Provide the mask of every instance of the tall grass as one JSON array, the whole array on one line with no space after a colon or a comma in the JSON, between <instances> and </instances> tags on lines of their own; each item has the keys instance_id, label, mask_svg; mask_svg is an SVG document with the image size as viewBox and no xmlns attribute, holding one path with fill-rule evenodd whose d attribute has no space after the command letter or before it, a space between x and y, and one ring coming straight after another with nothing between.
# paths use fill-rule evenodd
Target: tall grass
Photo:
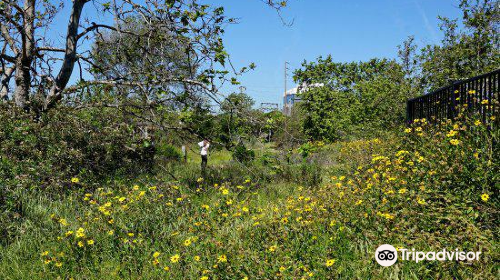
<instances>
[{"instance_id":1,"label":"tall grass","mask_svg":"<svg viewBox=\"0 0 500 280\"><path fill-rule=\"evenodd\" d=\"M498 257L498 171L498 130L490 130L483 124L473 119L432 125L421 119L397 141L372 140L334 144L341 146L320 145L314 157L332 157L333 161L313 160L332 173L320 186L308 186L288 180L276 182L265 174L269 164L255 163L243 169L221 159L205 179L200 178L197 163L180 164L169 167L168 172L139 177L129 180L113 180L96 187L76 178L62 182L50 192L36 188L19 188L16 216L12 216L8 225L11 238L0 243L0 279L7 279L176 279L388 279L494 279L499 272L495 262ZM374 250L383 243L425 251L457 248L484 252L479 262L420 262L398 261L393 267L383 268L374 261ZM337 163L342 163L342 168L335 168ZM304 160L304 166L312 162Z\"/></svg>"}]
</instances>

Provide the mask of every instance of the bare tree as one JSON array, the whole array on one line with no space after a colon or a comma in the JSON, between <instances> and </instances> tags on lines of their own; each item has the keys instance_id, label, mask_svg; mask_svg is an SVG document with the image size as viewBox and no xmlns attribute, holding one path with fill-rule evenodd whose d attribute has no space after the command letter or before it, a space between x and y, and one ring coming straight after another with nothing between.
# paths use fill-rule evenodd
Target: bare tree
<instances>
[{"instance_id":1,"label":"bare tree","mask_svg":"<svg viewBox=\"0 0 500 280\"><path fill-rule=\"evenodd\" d=\"M220 86L220 81L235 81L234 77L226 78L231 72L236 75L241 72L230 67L232 71L223 70L227 65L228 54L225 52L221 37L227 24L234 23L236 20L224 16L224 9L201 4L196 0L146 0L142 1L124 0L103 1L77 0L68 1L32 0L1 0L0 5L0 44L1 50L0 63L1 82L0 97L4 101L12 97L16 105L27 110L36 106L41 110L48 110L58 103L65 95L92 84L137 88L144 90L153 83L160 84L170 83L181 84L194 90L203 92L214 98ZM140 44L163 44L157 30L166 31L165 42L175 40L183 47L198 70L192 75L180 75L174 71L157 71L148 75L151 79L145 80L136 79L137 73L117 71L111 67L104 69L94 61L89 48L84 46L84 42L105 36L104 30L111 30L114 34L117 47L121 44L121 34L128 34L128 40L135 35ZM64 45L60 46L51 41L54 27L54 19L63 9L65 5L70 5ZM99 16L94 19L82 19L84 8L96 10ZM266 4L278 10L287 5L285 1L265 0ZM129 27L131 19L138 20L142 26L149 27L136 30ZM68 87L76 64L78 65L80 77ZM144 47L144 59L152 58L159 53L148 52L154 48ZM96 79L86 80L85 75L97 72L102 75L92 75ZM41 102L37 104L32 103L34 94L40 97ZM114 24L107 23L112 17ZM129 71L138 71L129 67Z\"/></svg>"}]
</instances>

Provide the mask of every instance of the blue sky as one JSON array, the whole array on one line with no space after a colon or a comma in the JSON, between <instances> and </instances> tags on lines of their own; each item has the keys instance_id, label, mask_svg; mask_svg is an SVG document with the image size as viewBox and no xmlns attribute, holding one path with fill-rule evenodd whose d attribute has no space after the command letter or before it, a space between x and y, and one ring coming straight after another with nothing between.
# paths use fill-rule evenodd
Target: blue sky
<instances>
[{"instance_id":1,"label":"blue sky","mask_svg":"<svg viewBox=\"0 0 500 280\"><path fill-rule=\"evenodd\" d=\"M262 101L282 104L282 97L284 89L284 62L288 61L290 65L288 88L293 88L292 71L300 67L303 60L312 61L321 55L326 56L331 54L336 61L344 62L351 61L361 61L376 57L393 58L397 56L397 48L408 36L414 35L419 46L438 43L441 37L439 26L438 15L454 18L458 18L462 15L458 7L458 0L289 0L289 6L283 10L282 16L285 21L293 21L293 25L289 27L284 25L276 11L265 5L262 0L199 0L212 5L225 7L226 16L239 18L239 24L227 26L224 38L226 47L236 68L240 68L253 62L258 66L255 70L244 75L240 80L247 89L247 93L255 99L257 108ZM56 19L54 28L49 36L56 45L63 46L70 5L65 5L65 9ZM83 21L88 17L92 21L113 24L111 18L96 14L93 2L89 2L83 11L82 24L89 25ZM237 87L223 87L224 95L238 90ZM78 70L76 67L71 78L72 82L78 81ZM87 49L89 44L85 43L82 48Z\"/></svg>"},{"instance_id":2,"label":"blue sky","mask_svg":"<svg viewBox=\"0 0 500 280\"><path fill-rule=\"evenodd\" d=\"M397 46L410 35L415 35L417 45L422 45L438 43L441 37L439 26L438 15L456 18L461 16L457 0L290 0L289 6L283 11L283 18L294 22L291 27L284 26L275 11L267 7L259 0L206 0L206 2L216 5L224 6L228 16L240 18L240 24L227 26L225 37L226 47L235 65L241 67L253 62L257 63L257 68L240 79L243 85L247 87L247 93L255 99L258 106L262 102L275 102L281 105L284 86L283 64L287 60L290 64L290 77L293 69L299 68L303 60L314 61L318 56L331 54L336 61L361 61L376 57L393 58L397 56ZM288 82L288 88L293 87L291 76ZM225 91L237 90L229 87Z\"/></svg>"}]
</instances>

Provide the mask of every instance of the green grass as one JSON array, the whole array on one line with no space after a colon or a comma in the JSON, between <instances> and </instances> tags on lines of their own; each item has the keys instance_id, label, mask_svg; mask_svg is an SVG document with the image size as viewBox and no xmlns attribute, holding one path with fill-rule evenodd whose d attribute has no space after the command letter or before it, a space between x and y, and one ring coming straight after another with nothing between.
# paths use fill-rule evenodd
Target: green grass
<instances>
[{"instance_id":1,"label":"green grass","mask_svg":"<svg viewBox=\"0 0 500 280\"><path fill-rule=\"evenodd\" d=\"M494 260L498 258L498 244L494 238L498 228L493 219L498 208L494 190L488 189L498 162L492 161L491 148L478 152L466 131L459 131L464 152L443 139L426 140L424 135L414 135L422 144L409 143L416 149L401 153L400 142L377 140L354 141L319 147L315 157L324 169L324 182L319 186L309 187L286 180L271 182L257 178L248 180L252 173L234 167L228 151L211 151L209 164L214 172L220 171L218 182L196 181L199 176L198 155L191 151L188 164L174 164L169 174L163 173L126 180L109 181L96 187L84 181L79 183L61 182L47 190L19 188L18 212L8 225L11 238L0 243L0 279L246 279L378 279L494 279L499 272ZM397 262L393 267L383 268L374 261L375 248L384 243L427 251L447 248L480 249L484 257L477 263L454 262ZM467 191L448 192L448 182L463 182L470 179L471 185ZM173 183L172 177L189 177L189 184ZM257 154L274 151L271 146L263 145ZM481 193L490 193L490 200L481 201ZM262 168L257 160L250 168ZM476 128L472 133L490 133ZM483 185L476 189L474 181ZM430 130L429 135L438 135ZM81 236L76 236L81 227Z\"/></svg>"},{"instance_id":2,"label":"green grass","mask_svg":"<svg viewBox=\"0 0 500 280\"><path fill-rule=\"evenodd\" d=\"M234 186L228 186L229 194L224 195L222 187L206 186L198 192L182 187L176 189L169 185L158 185L158 190L150 190L145 185L134 191L132 186L116 186L111 188L119 191L104 195L109 190L97 191L92 195L99 205L104 205L108 201L113 201L111 216L103 215L93 206L82 200L85 196L83 190L54 200L39 192L26 192L23 196L24 216L19 224L19 236L12 243L0 248L0 279L23 279L39 277L43 279L53 279L58 277L80 279L121 279L125 278L156 279L198 279L205 275L213 279L241 279L247 276L251 279L297 278L316 279L342 278L373 279L431 279L436 275L427 271L426 264L401 263L389 268L383 268L374 262L372 255L378 244L362 233L354 232L355 228L341 221L331 226L334 215L322 214L321 207L329 207L314 196L317 190L288 184L275 184L260 186L247 183L242 190ZM74 237L66 238L64 233L70 230L76 232L79 227L85 228L86 238L94 240L95 244L79 248ZM63 263L61 268L54 267L55 261L44 265L45 257L40 255L45 251L49 251L49 256L54 256ZM129 210L124 213L119 210L119 204L113 197L122 195L127 198ZM130 241L142 239L136 246L123 244L123 237ZM171 263L169 258L178 253L182 260L178 263ZM152 264L154 252L160 252L158 265ZM220 255L227 255L228 263L221 263L216 260ZM184 246L184 241L194 237L198 238L188 246ZM331 267L327 267L325 262L333 258L336 263ZM142 198L132 202L143 189L146 193ZM64 217L69 225L64 226L58 221ZM106 235L111 228L115 231L114 236ZM194 256L200 256L200 262L193 261ZM114 221L113 225L106 223L111 217ZM273 253L269 251L272 246L277 246ZM171 269L167 272L163 270L166 265ZM202 205L210 205L208 212ZM232 200L232 205L226 205L227 200ZM61 258L57 257L62 251L65 255ZM241 213L241 217L233 217L237 213ZM131 238L127 233L135 233ZM449 274L441 274L443 279ZM160 200L158 194L164 194Z\"/></svg>"}]
</instances>

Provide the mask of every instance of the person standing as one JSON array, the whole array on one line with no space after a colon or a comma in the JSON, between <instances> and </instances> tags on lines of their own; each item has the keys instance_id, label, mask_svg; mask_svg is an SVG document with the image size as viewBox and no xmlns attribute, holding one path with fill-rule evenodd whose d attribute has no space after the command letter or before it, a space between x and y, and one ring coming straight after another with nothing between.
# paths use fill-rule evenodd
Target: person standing
<instances>
[{"instance_id":1,"label":"person standing","mask_svg":"<svg viewBox=\"0 0 500 280\"><path fill-rule=\"evenodd\" d=\"M205 176L205 172L208 160L208 151L210 144L210 142L206 139L204 139L204 140L198 143L198 145L201 149L200 153L201 155L201 167L202 175Z\"/></svg>"}]
</instances>

